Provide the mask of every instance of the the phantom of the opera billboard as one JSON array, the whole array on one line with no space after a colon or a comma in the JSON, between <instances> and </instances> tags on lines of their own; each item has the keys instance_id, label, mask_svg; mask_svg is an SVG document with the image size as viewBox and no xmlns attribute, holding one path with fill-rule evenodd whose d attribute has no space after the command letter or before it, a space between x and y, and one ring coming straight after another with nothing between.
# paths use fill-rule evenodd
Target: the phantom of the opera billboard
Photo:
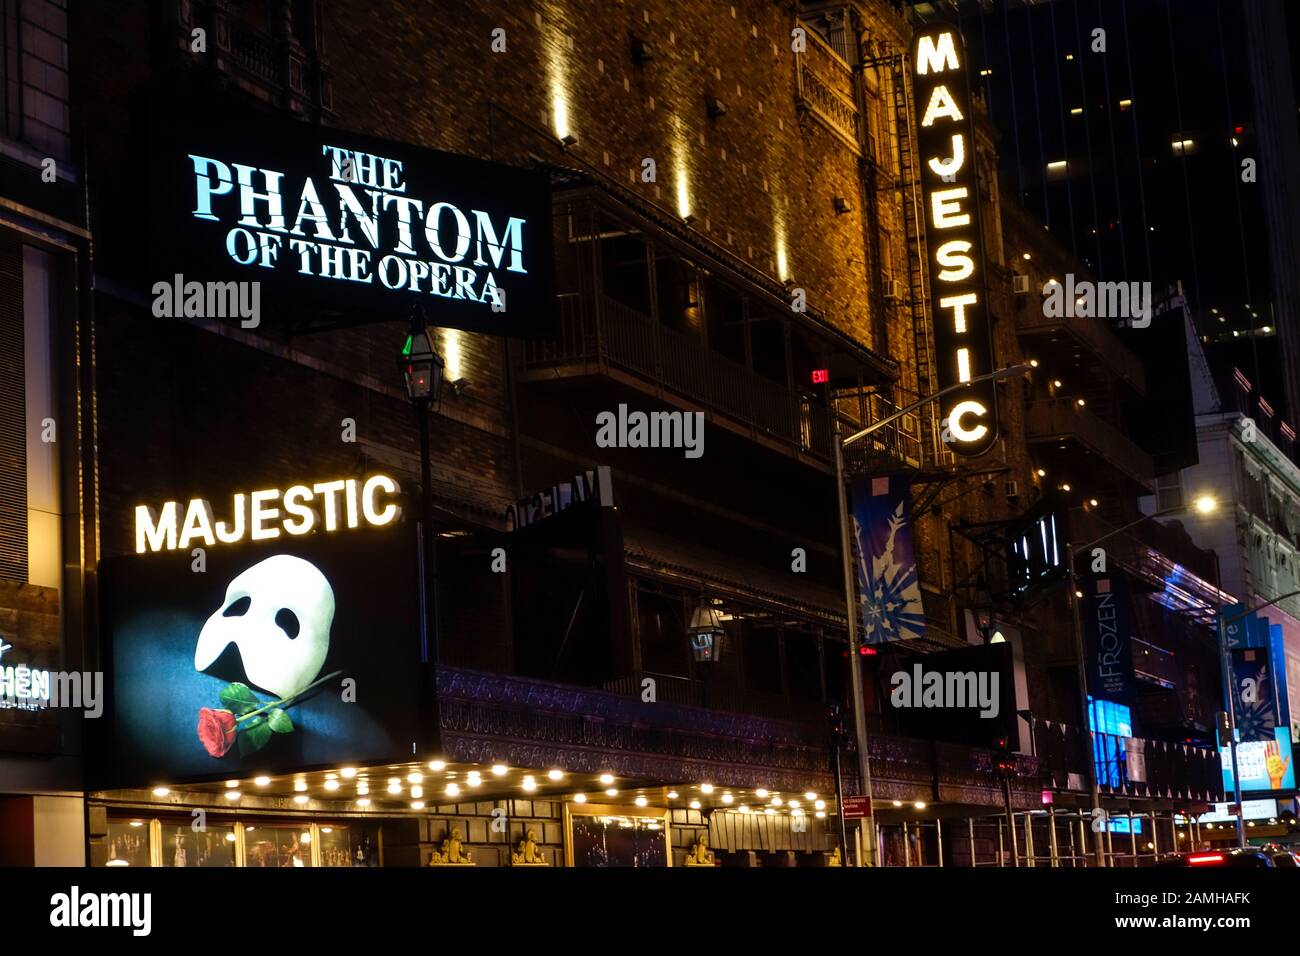
<instances>
[{"instance_id":1,"label":"the phantom of the opera billboard","mask_svg":"<svg viewBox=\"0 0 1300 956\"><path fill-rule=\"evenodd\" d=\"M167 781L215 779L355 762L410 758L421 735L423 670L415 525L401 522L397 483L383 474L237 493L217 503L203 500L140 503L135 509L136 553L106 560L102 574L103 624L110 692L102 728L100 786L141 786Z\"/></svg>"},{"instance_id":2,"label":"the phantom of the opera billboard","mask_svg":"<svg viewBox=\"0 0 1300 956\"><path fill-rule=\"evenodd\" d=\"M158 95L148 113L149 220L147 270L136 277L149 285L156 315L211 317L212 289L224 294L227 282L258 283L259 309L273 321L369 323L407 319L418 303L434 325L520 337L553 335L555 319L550 181L547 173L299 122L261 117L217 102L175 104Z\"/></svg>"}]
</instances>

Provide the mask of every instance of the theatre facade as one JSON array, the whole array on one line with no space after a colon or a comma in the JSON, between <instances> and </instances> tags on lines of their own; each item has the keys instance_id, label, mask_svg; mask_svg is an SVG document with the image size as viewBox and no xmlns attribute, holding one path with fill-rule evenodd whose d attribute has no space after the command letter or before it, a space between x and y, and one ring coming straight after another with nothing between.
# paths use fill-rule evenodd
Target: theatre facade
<instances>
[{"instance_id":1,"label":"theatre facade","mask_svg":"<svg viewBox=\"0 0 1300 956\"><path fill-rule=\"evenodd\" d=\"M43 454L58 464L61 524L22 539L61 542L48 585L34 570L0 600L0 634L31 667L102 674L103 713L0 713L0 723L65 720L4 802L6 832L32 832L44 799L80 823L58 859L100 866L354 866L1009 865L1018 852L1087 855L1078 735L1066 736L1039 637L1063 641L1065 615L976 614L975 577L956 564L951 524L1006 518L1033 497L1032 523L1052 520L1025 443L1019 381L983 389L961 410L956 461L933 408L899 418L848 455L857 514L885 529L871 557L900 562L899 612L849 655L836 490L836 440L953 381L1021 360L989 140L966 100L925 109L946 72L964 70L964 50L934 33L922 56L894 4L706 4L685 15L672 3L463 4L417 15L392 2L359 19L317 2L145 4L87 4L68 24L71 110L97 174L75 187L60 246L44 214L17 241L29 328L47 269L56 416L26 392L28 475ZM930 669L997 672L1000 717L935 721L887 706L889 675L920 660ZM935 233L935 288L920 281L925 224L905 186L922 150L911 135L930 121L931 190L964 189L952 238ZM1217 755L1186 747L1140 808L1170 841L1172 814L1216 793ZM632 420L683 422L678 442L632 440ZM436 28L458 52L431 65L419 31ZM855 705L867 730L872 800L859 771ZM957 296L936 331L919 301ZM44 444L30 423L59 417L61 442ZM923 62L926 104L912 95L912 64ZM1124 801L1136 792L1128 779L1106 787Z\"/></svg>"}]
</instances>

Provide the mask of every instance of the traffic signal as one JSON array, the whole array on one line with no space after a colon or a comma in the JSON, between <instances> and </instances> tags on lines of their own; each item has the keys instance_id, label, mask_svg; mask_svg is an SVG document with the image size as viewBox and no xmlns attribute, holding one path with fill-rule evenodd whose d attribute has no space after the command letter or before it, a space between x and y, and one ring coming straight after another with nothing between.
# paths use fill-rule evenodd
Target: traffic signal
<instances>
[{"instance_id":1,"label":"traffic signal","mask_svg":"<svg viewBox=\"0 0 1300 956\"><path fill-rule=\"evenodd\" d=\"M994 767L999 776L1007 778L1015 776L1016 770L1015 757L1008 747L1009 741L1008 736L998 736L994 742Z\"/></svg>"},{"instance_id":2,"label":"traffic signal","mask_svg":"<svg viewBox=\"0 0 1300 956\"><path fill-rule=\"evenodd\" d=\"M827 709L830 736L833 745L840 748L847 742L847 729L843 710L839 702L831 702Z\"/></svg>"}]
</instances>

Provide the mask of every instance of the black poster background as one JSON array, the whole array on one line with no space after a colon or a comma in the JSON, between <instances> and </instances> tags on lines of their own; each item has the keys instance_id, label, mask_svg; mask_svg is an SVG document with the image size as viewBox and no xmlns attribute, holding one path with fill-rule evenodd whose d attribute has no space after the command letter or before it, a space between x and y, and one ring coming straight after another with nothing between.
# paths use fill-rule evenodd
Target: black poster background
<instances>
[{"instance_id":1,"label":"black poster background","mask_svg":"<svg viewBox=\"0 0 1300 956\"><path fill-rule=\"evenodd\" d=\"M141 119L148 130L148 236L139 238L147 249L147 269L135 277L152 291L155 282L172 282L178 272L188 281L261 281L262 308L270 318L365 323L408 319L414 304L423 304L430 325L522 337L550 336L556 331L550 177L544 173L307 123L271 118L211 96L177 103L168 94L155 94ZM403 162L404 197L421 200L425 212L436 202L449 202L470 220L471 239L466 266L474 269L473 210L487 211L501 239L509 217L523 218L523 274L507 271L508 254L492 273L505 294L505 310L494 312L490 304L429 294L427 278L419 291L385 288L377 278L379 259L394 251L398 227L396 210L380 211L378 251L362 238L356 223L349 219L350 247L370 252L371 283L298 274L299 255L288 246L291 239L316 240L311 224L304 224L302 237L278 233L283 242L275 268L237 264L226 251L227 233L237 226L239 185L212 201L219 222L194 217L196 189L193 154L220 161L233 169L235 163L284 173L280 189L287 228L292 228L304 179L311 178L332 226L337 223L338 201L323 145L352 149ZM404 259L439 261L426 243L422 218L411 223L413 254L400 254ZM351 188L367 209L366 184L358 181ZM454 247L443 216L444 248ZM251 181L258 192L264 191L264 178L256 174ZM265 222L266 203L256 203L258 218Z\"/></svg>"},{"instance_id":2,"label":"black poster background","mask_svg":"<svg viewBox=\"0 0 1300 956\"><path fill-rule=\"evenodd\" d=\"M208 547L206 572L195 573L188 549L111 558L102 565L103 622L108 706L103 717L92 723L95 787L137 787L386 760L411 759L422 713L417 553L412 525L281 538L250 545ZM218 693L233 679L247 683L233 644L207 674L194 670L194 654L200 630L209 616L222 610L227 585L237 575L267 557L287 553L314 563L330 583L336 604L327 655L318 676L342 669L342 675L286 710L295 725L292 733L276 734L263 749L242 757L237 745L221 758L211 757L196 735L200 707L222 708ZM343 677L356 680L356 702L344 702L341 691ZM274 696L254 686L252 691L265 702Z\"/></svg>"},{"instance_id":3,"label":"black poster background","mask_svg":"<svg viewBox=\"0 0 1300 956\"><path fill-rule=\"evenodd\" d=\"M1132 658L1132 639L1134 623L1128 581L1122 573L1086 578L1083 584L1084 596L1080 609L1085 636L1088 694L1094 698L1132 706L1135 682Z\"/></svg>"},{"instance_id":4,"label":"black poster background","mask_svg":"<svg viewBox=\"0 0 1300 956\"><path fill-rule=\"evenodd\" d=\"M916 657L909 655L888 658L881 670L881 699L897 718L900 733L912 737L942 740L978 747L993 747L999 737L1006 737L1011 751L1019 749L1019 722L1017 718L1014 672L1011 643L999 643L948 650ZM892 703L892 674L902 670L912 677L914 665L919 662L924 673L998 674L997 711L995 716L983 717L977 704L964 708L895 707ZM918 698L922 690L914 690Z\"/></svg>"}]
</instances>

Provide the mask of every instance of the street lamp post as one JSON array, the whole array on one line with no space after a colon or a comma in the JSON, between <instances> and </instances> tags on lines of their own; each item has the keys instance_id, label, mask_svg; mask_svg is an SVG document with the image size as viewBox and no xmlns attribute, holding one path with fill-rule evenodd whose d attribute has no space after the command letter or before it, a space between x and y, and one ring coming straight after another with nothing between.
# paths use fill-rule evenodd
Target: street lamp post
<instances>
[{"instance_id":1,"label":"street lamp post","mask_svg":"<svg viewBox=\"0 0 1300 956\"><path fill-rule=\"evenodd\" d=\"M421 476L420 498L421 518L420 558L422 602L421 662L425 669L425 679L432 686L426 687L426 700L436 700L436 668L440 658L437 622L436 557L431 484L430 413L438 406L445 362L437 352L421 306L417 305L412 312L409 331L398 359L408 396L416 412L419 433ZM424 730L436 740L438 728L432 725ZM437 721L437 710L424 715L430 720Z\"/></svg>"},{"instance_id":2,"label":"street lamp post","mask_svg":"<svg viewBox=\"0 0 1300 956\"><path fill-rule=\"evenodd\" d=\"M1088 777L1093 819L1097 821L1100 808L1100 795L1095 763L1096 757L1096 744L1088 702L1087 670L1080 608L1081 594L1075 563L1076 552L1087 552L1104 541L1150 519L1183 513L1187 508L1180 507L1142 516L1077 548L1071 543L1067 543L1065 549L1071 619L1074 642L1080 705L1080 734L1086 733L1090 746L1084 762ZM1094 835L1094 857L1098 867L1106 867L1104 846L1100 835ZM1212 498L1204 497L1198 500L1198 508L1203 514L1214 509L1215 505Z\"/></svg>"},{"instance_id":3,"label":"street lamp post","mask_svg":"<svg viewBox=\"0 0 1300 956\"><path fill-rule=\"evenodd\" d=\"M870 809L872 790L869 760L869 737L866 724L864 692L859 659L861 653L857 623L856 581L852 561L852 544L845 487L843 449L919 408L952 392L986 381L1009 377L1030 371L1035 365L1027 363L1012 366L949 386L919 400L845 438L841 438L839 422L836 418L835 453L836 478L850 661L851 684L854 701L854 722L861 787ZM875 863L874 813L868 813L864 836L864 863L870 867Z\"/></svg>"}]
</instances>

